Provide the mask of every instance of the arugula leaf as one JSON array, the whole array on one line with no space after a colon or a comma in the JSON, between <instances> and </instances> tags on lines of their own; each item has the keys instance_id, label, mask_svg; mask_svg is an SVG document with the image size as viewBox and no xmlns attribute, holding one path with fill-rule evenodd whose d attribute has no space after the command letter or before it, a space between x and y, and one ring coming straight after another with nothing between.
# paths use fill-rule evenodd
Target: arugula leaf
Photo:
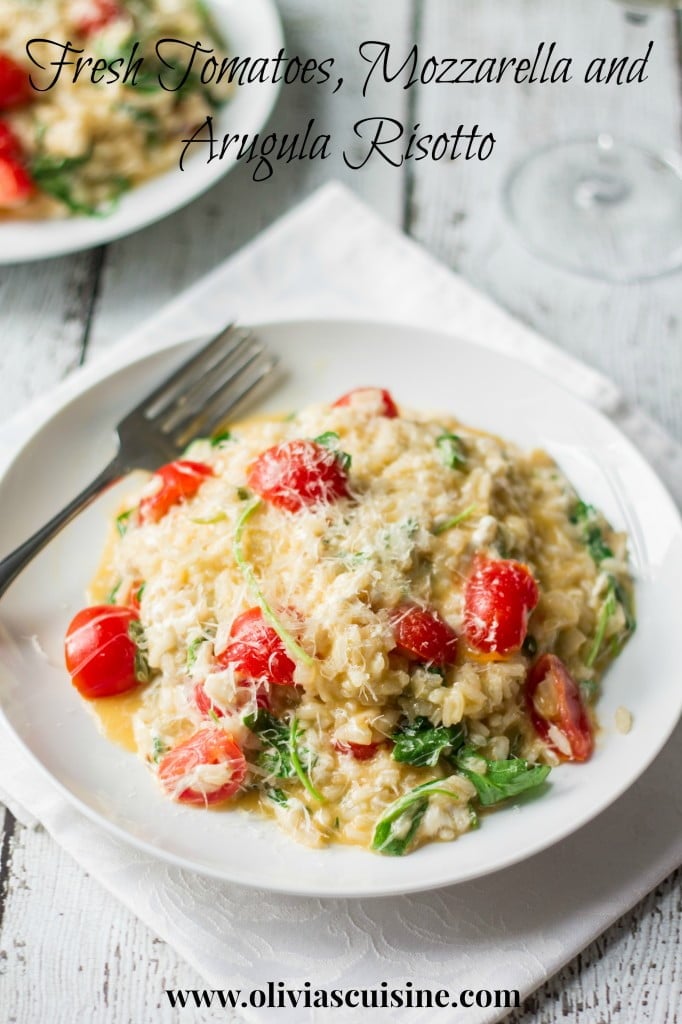
<instances>
[{"instance_id":1,"label":"arugula leaf","mask_svg":"<svg viewBox=\"0 0 682 1024\"><path fill-rule=\"evenodd\" d=\"M124 537L130 525L130 518L137 509L131 509L121 513L116 517L115 522L117 531L120 537Z\"/></svg>"},{"instance_id":2,"label":"arugula leaf","mask_svg":"<svg viewBox=\"0 0 682 1024\"><path fill-rule=\"evenodd\" d=\"M225 430L213 435L210 439L210 443L212 447L220 447L227 441L233 440L231 432L229 430Z\"/></svg>"},{"instance_id":3,"label":"arugula leaf","mask_svg":"<svg viewBox=\"0 0 682 1024\"><path fill-rule=\"evenodd\" d=\"M572 511L569 517L571 523L576 524L580 523L592 518L596 515L596 507L579 500Z\"/></svg>"},{"instance_id":4,"label":"arugula leaf","mask_svg":"<svg viewBox=\"0 0 682 1024\"><path fill-rule=\"evenodd\" d=\"M445 787L443 779L434 779L416 787L389 805L376 823L372 841L372 849L385 855L400 856L407 852L412 843L428 805L428 798L433 794L441 794L459 801L460 795Z\"/></svg>"},{"instance_id":5,"label":"arugula leaf","mask_svg":"<svg viewBox=\"0 0 682 1024\"><path fill-rule=\"evenodd\" d=\"M476 511L477 507L474 503L466 508L460 513L433 527L431 532L435 535L439 535L458 525L472 515Z\"/></svg>"},{"instance_id":6,"label":"arugula leaf","mask_svg":"<svg viewBox=\"0 0 682 1024\"><path fill-rule=\"evenodd\" d=\"M598 513L596 507L579 500L568 518L574 525L583 524L582 534L583 540L586 545L591 556L597 565L607 558L613 558L613 552L604 540L602 529L598 521Z\"/></svg>"},{"instance_id":7,"label":"arugula leaf","mask_svg":"<svg viewBox=\"0 0 682 1024\"><path fill-rule=\"evenodd\" d=\"M605 559L613 557L613 552L604 540L601 528L597 525L592 525L584 533L584 539L590 555L598 566Z\"/></svg>"},{"instance_id":8,"label":"arugula leaf","mask_svg":"<svg viewBox=\"0 0 682 1024\"><path fill-rule=\"evenodd\" d=\"M279 778L297 778L314 799L323 802L324 798L315 788L308 775L312 761L311 753L299 745L300 724L294 715L288 725L280 720L264 709L260 709L256 715L249 715L244 718L244 724L260 738L263 747L258 756L257 763L270 774Z\"/></svg>"},{"instance_id":9,"label":"arugula leaf","mask_svg":"<svg viewBox=\"0 0 682 1024\"><path fill-rule=\"evenodd\" d=\"M467 463L467 459L462 440L458 435L447 432L445 432L436 438L436 444L441 461L446 467L454 469L461 469L465 467Z\"/></svg>"},{"instance_id":10,"label":"arugula leaf","mask_svg":"<svg viewBox=\"0 0 682 1024\"><path fill-rule=\"evenodd\" d=\"M233 552L235 560L256 602L261 609L265 618L270 624L278 635L291 655L296 659L308 665L314 664L314 658L307 653L284 626L275 613L264 595L261 589L252 566L245 558L242 544L244 532L249 519L262 504L261 498L253 498L244 509L237 522L233 543Z\"/></svg>"},{"instance_id":11,"label":"arugula leaf","mask_svg":"<svg viewBox=\"0 0 682 1024\"><path fill-rule=\"evenodd\" d=\"M636 621L628 594L621 585L614 577L608 575L608 585L597 623L597 627L593 643L586 660L586 664L590 667L595 663L603 647L607 627L609 620L616 612L619 604L623 610L625 621L625 625L622 631L612 639L614 657L636 627Z\"/></svg>"},{"instance_id":12,"label":"arugula leaf","mask_svg":"<svg viewBox=\"0 0 682 1024\"><path fill-rule=\"evenodd\" d=\"M296 776L296 772L292 763L289 740L289 727L265 709L259 709L258 713L246 716L243 721L246 726L260 738L263 748L258 755L257 763L270 774L279 778L292 778Z\"/></svg>"},{"instance_id":13,"label":"arugula leaf","mask_svg":"<svg viewBox=\"0 0 682 1024\"><path fill-rule=\"evenodd\" d=\"M314 442L333 451L343 470L347 472L350 468L352 463L352 456L338 447L340 436L335 431L328 431L314 438Z\"/></svg>"},{"instance_id":14,"label":"arugula leaf","mask_svg":"<svg viewBox=\"0 0 682 1024\"><path fill-rule=\"evenodd\" d=\"M119 580L106 596L105 599L105 604L113 605L116 601L116 597L119 590L123 581Z\"/></svg>"},{"instance_id":15,"label":"arugula leaf","mask_svg":"<svg viewBox=\"0 0 682 1024\"><path fill-rule=\"evenodd\" d=\"M169 749L163 740L158 736L154 736L153 741L152 761L157 764L158 764L160 757Z\"/></svg>"},{"instance_id":16,"label":"arugula leaf","mask_svg":"<svg viewBox=\"0 0 682 1024\"><path fill-rule=\"evenodd\" d=\"M408 723L398 732L391 737L395 743L392 754L394 760L420 767L435 766L442 755L450 754L458 749L464 743L465 733L462 725L434 727L427 717L419 716L412 723Z\"/></svg>"},{"instance_id":17,"label":"arugula leaf","mask_svg":"<svg viewBox=\"0 0 682 1024\"><path fill-rule=\"evenodd\" d=\"M484 758L472 747L465 747L454 757L454 762L460 773L470 780L476 789L480 803L484 806L491 806L511 797L538 786L544 783L551 770L547 765L532 765L521 757L497 761ZM485 774L476 770L481 761L485 761L486 769Z\"/></svg>"},{"instance_id":18,"label":"arugula leaf","mask_svg":"<svg viewBox=\"0 0 682 1024\"><path fill-rule=\"evenodd\" d=\"M291 761L295 772L304 787L314 799L320 802L324 802L325 798L314 786L308 774L302 765L301 756L302 751L299 751L298 744L298 738L300 731L300 724L295 716L291 720L289 734L289 749ZM311 760L309 753L307 758L310 763Z\"/></svg>"},{"instance_id":19,"label":"arugula leaf","mask_svg":"<svg viewBox=\"0 0 682 1024\"><path fill-rule=\"evenodd\" d=\"M286 807L288 804L288 796L282 789L276 788L267 788L266 791L268 798L278 805Z\"/></svg>"},{"instance_id":20,"label":"arugula leaf","mask_svg":"<svg viewBox=\"0 0 682 1024\"><path fill-rule=\"evenodd\" d=\"M140 682L148 682L151 677L151 670L147 658L147 645L143 627L139 619L134 619L129 622L128 629L128 635L135 645L134 668L135 666L135 678Z\"/></svg>"},{"instance_id":21,"label":"arugula leaf","mask_svg":"<svg viewBox=\"0 0 682 1024\"><path fill-rule=\"evenodd\" d=\"M203 636L196 636L189 644L187 648L186 659L186 670L189 674L196 663L200 646L207 641L207 637Z\"/></svg>"}]
</instances>

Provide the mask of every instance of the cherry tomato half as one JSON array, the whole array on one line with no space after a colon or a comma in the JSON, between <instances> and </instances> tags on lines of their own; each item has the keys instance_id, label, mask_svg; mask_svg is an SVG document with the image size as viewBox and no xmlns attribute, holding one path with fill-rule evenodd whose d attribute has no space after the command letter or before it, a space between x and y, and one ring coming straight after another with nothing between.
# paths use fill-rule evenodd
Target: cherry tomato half
<instances>
[{"instance_id":1,"label":"cherry tomato half","mask_svg":"<svg viewBox=\"0 0 682 1024\"><path fill-rule=\"evenodd\" d=\"M473 569L466 582L464 597L464 632L467 642L478 651L505 655L520 649L525 639L529 614L535 607L539 599L539 592L536 582L527 566L511 560L492 560L477 554L473 564Z\"/></svg>"},{"instance_id":2,"label":"cherry tomato half","mask_svg":"<svg viewBox=\"0 0 682 1024\"><path fill-rule=\"evenodd\" d=\"M534 728L539 737L563 760L581 762L589 760L594 748L594 739L591 724L577 684L561 660L553 654L544 654L532 665L527 678L525 692L526 705ZM559 731L566 741L566 749L562 749L549 735L552 727ZM541 685L544 691L538 692Z\"/></svg>"},{"instance_id":3,"label":"cherry tomato half","mask_svg":"<svg viewBox=\"0 0 682 1024\"><path fill-rule=\"evenodd\" d=\"M332 503L338 499L350 496L346 472L337 454L332 450L311 440L298 439L274 446L262 452L249 467L247 477L248 486L258 495L273 505L294 512L305 507Z\"/></svg>"},{"instance_id":4,"label":"cherry tomato half","mask_svg":"<svg viewBox=\"0 0 682 1024\"><path fill-rule=\"evenodd\" d=\"M29 173L23 163L19 141L6 123L0 121L0 209L12 209L23 205L35 193L35 185Z\"/></svg>"},{"instance_id":5,"label":"cherry tomato half","mask_svg":"<svg viewBox=\"0 0 682 1024\"><path fill-rule=\"evenodd\" d=\"M9 156L19 158L21 154L21 144L16 135L7 122L0 120L0 156Z\"/></svg>"},{"instance_id":6,"label":"cherry tomato half","mask_svg":"<svg viewBox=\"0 0 682 1024\"><path fill-rule=\"evenodd\" d=\"M156 470L153 478L158 484L157 490L140 500L138 511L140 523L157 522L168 512L171 507L194 496L206 478L213 475L213 469L205 463L187 460L178 460L163 466Z\"/></svg>"},{"instance_id":7,"label":"cherry tomato half","mask_svg":"<svg viewBox=\"0 0 682 1024\"><path fill-rule=\"evenodd\" d=\"M122 15L122 11L116 0L90 0L87 10L79 20L76 27L78 33L87 37L101 30Z\"/></svg>"},{"instance_id":8,"label":"cherry tomato half","mask_svg":"<svg viewBox=\"0 0 682 1024\"><path fill-rule=\"evenodd\" d=\"M65 662L74 685L85 698L94 698L112 696L134 688L141 681L136 668L137 645L131 635L131 624L140 622L134 609L118 606L98 605L82 609L72 620L68 628L65 641Z\"/></svg>"},{"instance_id":9,"label":"cherry tomato half","mask_svg":"<svg viewBox=\"0 0 682 1024\"><path fill-rule=\"evenodd\" d=\"M410 659L429 664L435 664L442 667L455 661L457 650L457 637L453 629L435 612L413 605L404 605L393 610L390 616L394 631L397 649Z\"/></svg>"},{"instance_id":10,"label":"cherry tomato half","mask_svg":"<svg viewBox=\"0 0 682 1024\"><path fill-rule=\"evenodd\" d=\"M193 693L193 699L199 713L204 717L208 717L212 714L219 718L224 717L224 712L208 695L204 687L203 683L199 682L194 686Z\"/></svg>"},{"instance_id":11,"label":"cherry tomato half","mask_svg":"<svg viewBox=\"0 0 682 1024\"><path fill-rule=\"evenodd\" d=\"M376 754L381 744L377 743L364 744L335 740L332 744L333 748L340 753L350 755L356 760L361 761L366 761L372 759Z\"/></svg>"},{"instance_id":12,"label":"cherry tomato half","mask_svg":"<svg viewBox=\"0 0 682 1024\"><path fill-rule=\"evenodd\" d=\"M390 393L384 389L368 387L360 387L352 390L342 396L333 403L333 407L343 407L362 403L367 410L384 417L396 419L399 415L398 409Z\"/></svg>"},{"instance_id":13,"label":"cherry tomato half","mask_svg":"<svg viewBox=\"0 0 682 1024\"><path fill-rule=\"evenodd\" d=\"M218 656L218 663L224 667L231 665L246 678L253 680L261 680L278 685L289 686L294 685L295 662L289 657L283 642L272 626L264 619L261 609L256 607L241 614L234 620L230 632L230 641L224 651Z\"/></svg>"},{"instance_id":14,"label":"cherry tomato half","mask_svg":"<svg viewBox=\"0 0 682 1024\"><path fill-rule=\"evenodd\" d=\"M0 109L8 109L22 105L32 98L33 92L27 70L19 64L11 57L4 53L0 53Z\"/></svg>"},{"instance_id":15,"label":"cherry tomato half","mask_svg":"<svg viewBox=\"0 0 682 1024\"><path fill-rule=\"evenodd\" d=\"M205 727L164 755L159 762L158 776L163 788L171 797L179 802L205 806L223 802L233 796L240 788L246 776L247 768L245 757L233 737L217 727Z\"/></svg>"}]
</instances>

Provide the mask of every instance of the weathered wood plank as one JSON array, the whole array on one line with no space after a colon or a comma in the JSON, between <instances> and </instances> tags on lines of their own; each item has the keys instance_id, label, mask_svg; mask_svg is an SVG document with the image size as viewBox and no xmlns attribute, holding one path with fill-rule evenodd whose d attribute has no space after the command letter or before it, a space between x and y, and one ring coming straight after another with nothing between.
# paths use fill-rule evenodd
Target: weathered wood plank
<instances>
[{"instance_id":1,"label":"weathered wood plank","mask_svg":"<svg viewBox=\"0 0 682 1024\"><path fill-rule=\"evenodd\" d=\"M76 367L82 358L84 333L88 322L98 259L96 252L78 255L31 264L0 268L0 315L2 319L2 344L0 348L0 379L12 385L4 388L1 418L7 417L38 395L46 391Z\"/></svg>"}]
</instances>

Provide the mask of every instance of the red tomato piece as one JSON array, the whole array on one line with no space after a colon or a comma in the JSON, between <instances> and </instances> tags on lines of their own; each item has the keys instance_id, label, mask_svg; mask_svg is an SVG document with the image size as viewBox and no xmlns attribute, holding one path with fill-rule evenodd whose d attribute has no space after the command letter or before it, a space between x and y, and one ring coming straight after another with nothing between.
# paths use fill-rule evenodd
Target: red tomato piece
<instances>
[{"instance_id":1,"label":"red tomato piece","mask_svg":"<svg viewBox=\"0 0 682 1024\"><path fill-rule=\"evenodd\" d=\"M256 607L241 614L234 620L230 632L230 642L218 658L218 663L224 667L231 665L244 677L253 680L261 680L278 685L289 686L294 685L295 662L290 658L283 642L272 626L264 619L261 609Z\"/></svg>"},{"instance_id":2,"label":"red tomato piece","mask_svg":"<svg viewBox=\"0 0 682 1024\"><path fill-rule=\"evenodd\" d=\"M376 754L381 744L377 743L364 744L335 740L332 745L339 753L351 755L355 759L359 761L364 761L372 759Z\"/></svg>"},{"instance_id":3,"label":"red tomato piece","mask_svg":"<svg viewBox=\"0 0 682 1024\"><path fill-rule=\"evenodd\" d=\"M376 403L376 414L389 418L397 418L399 414L398 409L390 393L384 389L368 387L360 387L352 390L342 396L333 403L333 407L342 407L354 404L356 397L366 403L368 408L372 402L372 412Z\"/></svg>"},{"instance_id":4,"label":"red tomato piece","mask_svg":"<svg viewBox=\"0 0 682 1024\"><path fill-rule=\"evenodd\" d=\"M0 209L12 209L22 206L35 193L35 185L28 172L20 161L14 156L0 153Z\"/></svg>"},{"instance_id":5,"label":"red tomato piece","mask_svg":"<svg viewBox=\"0 0 682 1024\"><path fill-rule=\"evenodd\" d=\"M464 597L464 631L467 642L478 651L505 655L520 649L525 639L529 614L535 607L539 599L538 586L527 566L511 560L492 560L477 554L473 564L473 569L466 582Z\"/></svg>"},{"instance_id":6,"label":"red tomato piece","mask_svg":"<svg viewBox=\"0 0 682 1024\"><path fill-rule=\"evenodd\" d=\"M534 728L539 737L564 761L584 762L589 759L594 750L594 737L589 717L581 696L579 687L561 660L553 654L544 654L532 665L527 678L525 692L526 705ZM549 736L553 727L561 733L567 743L559 745ZM537 691L541 684L547 684L541 702Z\"/></svg>"},{"instance_id":7,"label":"red tomato piece","mask_svg":"<svg viewBox=\"0 0 682 1024\"><path fill-rule=\"evenodd\" d=\"M205 690L203 683L199 682L195 686L193 690L193 698L198 711L204 717L208 717L213 713L216 717L220 718L224 717L224 712L208 695Z\"/></svg>"},{"instance_id":8,"label":"red tomato piece","mask_svg":"<svg viewBox=\"0 0 682 1024\"><path fill-rule=\"evenodd\" d=\"M157 490L147 496L142 498L139 505L138 514L140 523L157 522L166 514L171 507L194 496L206 478L213 475L213 469L205 463L188 460L178 460L165 465L156 470L154 477L158 484Z\"/></svg>"},{"instance_id":9,"label":"red tomato piece","mask_svg":"<svg viewBox=\"0 0 682 1024\"><path fill-rule=\"evenodd\" d=\"M310 440L297 439L274 446L262 452L249 467L247 475L248 486L258 495L276 507L295 512L305 507L332 503L338 499L350 497L347 474L336 452Z\"/></svg>"},{"instance_id":10,"label":"red tomato piece","mask_svg":"<svg viewBox=\"0 0 682 1024\"><path fill-rule=\"evenodd\" d=\"M93 698L112 696L134 688L140 681L136 668L137 645L131 635L131 623L140 623L136 612L130 608L108 605L99 605L82 609L72 620L68 628L65 641L65 661L73 684L84 697Z\"/></svg>"},{"instance_id":11,"label":"red tomato piece","mask_svg":"<svg viewBox=\"0 0 682 1024\"><path fill-rule=\"evenodd\" d=\"M7 122L0 120L0 156L7 156L19 158L21 154L21 145L16 135Z\"/></svg>"},{"instance_id":12,"label":"red tomato piece","mask_svg":"<svg viewBox=\"0 0 682 1024\"><path fill-rule=\"evenodd\" d=\"M451 626L442 619L437 613L415 605L404 605L393 610L390 617L394 630L397 649L411 660L415 660L427 664L435 664L442 667L455 661L457 650L457 636Z\"/></svg>"},{"instance_id":13,"label":"red tomato piece","mask_svg":"<svg viewBox=\"0 0 682 1024\"><path fill-rule=\"evenodd\" d=\"M90 0L89 9L79 21L76 26L78 33L86 37L100 31L113 21L120 17L122 12L116 0Z\"/></svg>"},{"instance_id":14,"label":"red tomato piece","mask_svg":"<svg viewBox=\"0 0 682 1024\"><path fill-rule=\"evenodd\" d=\"M4 53L0 53L0 109L8 109L22 105L32 98L33 92L30 82L28 71L11 57Z\"/></svg>"},{"instance_id":15,"label":"red tomato piece","mask_svg":"<svg viewBox=\"0 0 682 1024\"><path fill-rule=\"evenodd\" d=\"M159 762L158 777L165 792L179 802L205 806L223 802L233 796L240 788L246 776L247 767L244 755L234 738L218 727L205 727L164 755ZM202 772L206 767L219 767L219 771Z\"/></svg>"}]
</instances>

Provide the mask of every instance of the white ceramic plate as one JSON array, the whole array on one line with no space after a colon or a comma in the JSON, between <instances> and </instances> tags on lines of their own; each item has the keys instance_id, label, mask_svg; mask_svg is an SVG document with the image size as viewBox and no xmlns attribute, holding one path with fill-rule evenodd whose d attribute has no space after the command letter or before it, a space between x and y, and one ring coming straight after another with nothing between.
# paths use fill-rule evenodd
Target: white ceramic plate
<instances>
[{"instance_id":1,"label":"white ceramic plate","mask_svg":"<svg viewBox=\"0 0 682 1024\"><path fill-rule=\"evenodd\" d=\"M31 261L83 250L129 234L166 216L193 200L214 184L235 164L234 147L230 147L225 158L208 163L200 156L186 160L184 172L175 167L125 194L114 212L105 217L71 217L57 220L0 222L0 264ZM284 43L281 25L273 0L208 0L215 21L228 41L229 53L243 56L275 56ZM219 139L226 132L254 135L264 125L274 105L279 89L278 85L254 83L236 89L232 98L214 117L214 132Z\"/></svg>"},{"instance_id":2,"label":"white ceramic plate","mask_svg":"<svg viewBox=\"0 0 682 1024\"><path fill-rule=\"evenodd\" d=\"M427 409L450 410L465 421L516 440L524 446L545 446L558 460L585 498L599 505L615 523L629 530L637 583L638 630L606 678L599 714L603 727L595 756L587 765L556 768L547 794L484 817L481 828L453 843L430 845L404 858L392 859L347 846L312 852L281 835L275 825L240 812L210 812L174 805L161 796L143 763L100 737L88 708L70 684L62 664L62 636L72 615L84 602L84 588L97 563L107 516L118 500L111 491L72 524L22 575L0 603L0 693L5 716L22 743L71 800L96 821L141 847L186 868L262 888L312 895L378 895L437 887L486 874L538 852L583 825L631 785L660 750L679 716L682 698L679 682L679 581L682 576L682 525L670 497L642 457L605 418L532 368L452 337L392 326L332 322L271 325L258 330L290 372L265 406L281 412L315 400L331 399L354 386L371 383L388 387L400 402ZM0 484L4 546L13 546L91 478L112 452L111 425L178 359L178 348L148 357L91 384L51 418L22 449ZM614 713L621 704L633 711L634 727L627 737L614 731Z\"/></svg>"}]
</instances>

